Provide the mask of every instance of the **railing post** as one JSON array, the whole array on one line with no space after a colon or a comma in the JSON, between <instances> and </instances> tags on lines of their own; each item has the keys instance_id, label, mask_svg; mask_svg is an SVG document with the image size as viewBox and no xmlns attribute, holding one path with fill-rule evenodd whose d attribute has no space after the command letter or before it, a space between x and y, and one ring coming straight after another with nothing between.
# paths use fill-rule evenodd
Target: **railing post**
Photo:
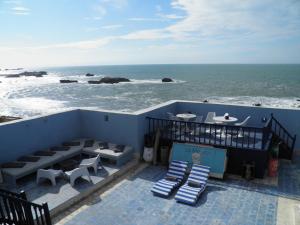
<instances>
[{"instance_id":1,"label":"railing post","mask_svg":"<svg viewBox=\"0 0 300 225\"><path fill-rule=\"evenodd\" d=\"M27 198L26 194L24 190L20 191L20 194L19 194L22 199L27 200Z\"/></svg>"},{"instance_id":2,"label":"railing post","mask_svg":"<svg viewBox=\"0 0 300 225\"><path fill-rule=\"evenodd\" d=\"M292 152L294 150L296 138L296 135L294 135L292 146Z\"/></svg>"},{"instance_id":3,"label":"railing post","mask_svg":"<svg viewBox=\"0 0 300 225\"><path fill-rule=\"evenodd\" d=\"M23 202L22 204L23 204L25 216L25 221L26 219L27 224L34 224L34 221L31 209L31 204L27 204L27 202Z\"/></svg>"},{"instance_id":4,"label":"railing post","mask_svg":"<svg viewBox=\"0 0 300 225\"><path fill-rule=\"evenodd\" d=\"M48 205L47 203L43 203L42 205L43 209L46 222L46 225L51 225L52 223L51 224L51 219L49 210Z\"/></svg>"}]
</instances>

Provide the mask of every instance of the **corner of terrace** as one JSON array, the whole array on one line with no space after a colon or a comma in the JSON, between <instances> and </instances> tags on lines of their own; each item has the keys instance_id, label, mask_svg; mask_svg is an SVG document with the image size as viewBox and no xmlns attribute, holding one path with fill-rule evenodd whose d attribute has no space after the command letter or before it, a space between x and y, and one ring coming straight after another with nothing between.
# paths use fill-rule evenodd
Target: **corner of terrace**
<instances>
[{"instance_id":1,"label":"corner of terrace","mask_svg":"<svg viewBox=\"0 0 300 225\"><path fill-rule=\"evenodd\" d=\"M173 100L150 108L132 113L124 113L112 111L93 111L80 109L0 124L0 189L0 218L2 223L29 224L207 224L297 224L300 220L297 211L300 206L300 158L299 125L300 110L217 104ZM208 166L210 170L208 179L192 205L179 203L184 181L188 186L196 165ZM166 192L168 185L159 186L161 180L166 180L167 164L170 171L177 161L186 162L187 168L181 179L182 183ZM155 192L155 188L161 193L168 193L163 198ZM188 204L190 194L184 197Z\"/></svg>"}]
</instances>

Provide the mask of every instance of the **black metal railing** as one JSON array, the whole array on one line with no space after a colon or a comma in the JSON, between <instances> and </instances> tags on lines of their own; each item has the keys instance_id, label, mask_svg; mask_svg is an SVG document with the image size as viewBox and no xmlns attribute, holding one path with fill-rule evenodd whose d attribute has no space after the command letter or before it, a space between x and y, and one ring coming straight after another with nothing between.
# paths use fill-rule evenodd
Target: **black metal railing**
<instances>
[{"instance_id":1,"label":"black metal railing","mask_svg":"<svg viewBox=\"0 0 300 225\"><path fill-rule=\"evenodd\" d=\"M172 120L155 118L147 117L148 123L148 135L154 135L159 128L160 132L160 137L163 138L178 142L183 142L212 145L222 147L228 147L248 149L254 149L259 150L264 149L269 137L268 133L269 131L268 127L264 127L260 128L256 127L250 127L236 126L220 124L213 124L193 122L188 122L176 120Z\"/></svg>"},{"instance_id":2,"label":"black metal railing","mask_svg":"<svg viewBox=\"0 0 300 225\"><path fill-rule=\"evenodd\" d=\"M49 211L47 203L44 203L41 205L27 201L25 193L21 192L20 194L7 191L3 190L0 190L0 224L11 225L9 224L20 225L51 225L51 220Z\"/></svg>"},{"instance_id":3,"label":"black metal railing","mask_svg":"<svg viewBox=\"0 0 300 225\"><path fill-rule=\"evenodd\" d=\"M12 192L7 190L1 189L0 190L0 194L1 194L13 197L22 199L27 200L27 197L24 191L20 191L20 193Z\"/></svg>"},{"instance_id":4,"label":"black metal railing","mask_svg":"<svg viewBox=\"0 0 300 225\"><path fill-rule=\"evenodd\" d=\"M268 125L273 134L275 134L287 147L293 151L294 149L296 139L296 135L292 136L282 124L271 114L271 116L270 121Z\"/></svg>"}]
</instances>

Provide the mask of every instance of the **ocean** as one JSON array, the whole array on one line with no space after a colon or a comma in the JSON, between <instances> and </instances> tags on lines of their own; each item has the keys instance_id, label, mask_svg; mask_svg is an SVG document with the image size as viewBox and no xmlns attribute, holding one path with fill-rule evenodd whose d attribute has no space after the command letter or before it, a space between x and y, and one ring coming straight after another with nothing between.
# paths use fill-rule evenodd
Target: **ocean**
<instances>
[{"instance_id":1,"label":"ocean","mask_svg":"<svg viewBox=\"0 0 300 225\"><path fill-rule=\"evenodd\" d=\"M41 78L33 77L7 78L2 74L22 72L23 71L0 71L0 115L28 117L50 113L58 111L78 108L116 110L131 112L158 104L172 99L201 101L206 100L213 103L225 103L247 105L259 103L265 106L288 108L300 108L300 65L207 65L131 65L109 66L91 66L24 69L30 71L46 70L49 74ZM105 76L131 78L131 83L107 84L88 84L87 80L98 80ZM78 80L78 83L60 84L59 79L67 79ZM168 77L173 79L174 83L162 83L161 78ZM86 77L85 73L94 73L95 77Z\"/></svg>"}]
</instances>

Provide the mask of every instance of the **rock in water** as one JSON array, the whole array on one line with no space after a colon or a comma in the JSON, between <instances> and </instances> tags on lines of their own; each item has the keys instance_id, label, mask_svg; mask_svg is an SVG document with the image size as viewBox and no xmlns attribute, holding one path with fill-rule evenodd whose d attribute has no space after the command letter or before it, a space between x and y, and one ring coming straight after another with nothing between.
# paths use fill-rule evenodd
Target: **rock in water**
<instances>
[{"instance_id":1,"label":"rock in water","mask_svg":"<svg viewBox=\"0 0 300 225\"><path fill-rule=\"evenodd\" d=\"M101 83L113 84L123 82L130 82L130 80L126 78L118 77L105 77L101 79L100 82Z\"/></svg>"},{"instance_id":2,"label":"rock in water","mask_svg":"<svg viewBox=\"0 0 300 225\"><path fill-rule=\"evenodd\" d=\"M47 72L45 71L38 71L28 72L26 71L22 73L19 73L20 76L29 76L42 77L43 75L47 75Z\"/></svg>"},{"instance_id":3,"label":"rock in water","mask_svg":"<svg viewBox=\"0 0 300 225\"><path fill-rule=\"evenodd\" d=\"M90 77L95 75L91 73L87 73L86 76L89 77Z\"/></svg>"},{"instance_id":4,"label":"rock in water","mask_svg":"<svg viewBox=\"0 0 300 225\"><path fill-rule=\"evenodd\" d=\"M100 80L97 81L97 80L93 81L88 81L89 84L100 84Z\"/></svg>"},{"instance_id":5,"label":"rock in water","mask_svg":"<svg viewBox=\"0 0 300 225\"><path fill-rule=\"evenodd\" d=\"M7 78L16 78L21 76L18 74L10 74L5 76Z\"/></svg>"},{"instance_id":6,"label":"rock in water","mask_svg":"<svg viewBox=\"0 0 300 225\"><path fill-rule=\"evenodd\" d=\"M162 82L172 82L174 81L170 78L164 78L163 77Z\"/></svg>"},{"instance_id":7,"label":"rock in water","mask_svg":"<svg viewBox=\"0 0 300 225\"><path fill-rule=\"evenodd\" d=\"M12 78L24 76L32 76L39 77L43 77L43 75L47 75L47 72L45 71L36 71L30 72L26 71L18 74L9 74L5 76L8 78Z\"/></svg>"},{"instance_id":8,"label":"rock in water","mask_svg":"<svg viewBox=\"0 0 300 225\"><path fill-rule=\"evenodd\" d=\"M75 80L60 80L60 83L76 83L79 81Z\"/></svg>"}]
</instances>

